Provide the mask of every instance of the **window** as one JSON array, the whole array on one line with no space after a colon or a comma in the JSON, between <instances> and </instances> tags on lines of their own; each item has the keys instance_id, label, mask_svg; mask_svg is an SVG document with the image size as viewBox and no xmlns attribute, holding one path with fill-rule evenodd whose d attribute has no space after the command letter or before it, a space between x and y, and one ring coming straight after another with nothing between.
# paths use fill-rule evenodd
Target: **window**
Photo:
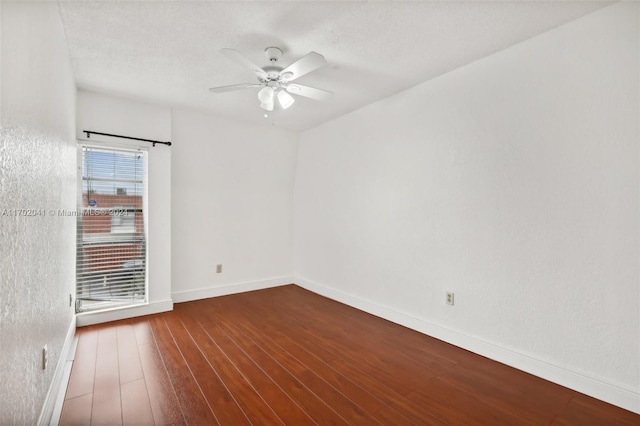
<instances>
[{"instance_id":1,"label":"window","mask_svg":"<svg viewBox=\"0 0 640 426\"><path fill-rule=\"evenodd\" d=\"M146 215L146 151L86 146L81 146L79 177L80 194L77 215L77 249L76 310L80 312L143 303L147 301L146 268L146 244L147 238Z\"/></svg>"}]
</instances>

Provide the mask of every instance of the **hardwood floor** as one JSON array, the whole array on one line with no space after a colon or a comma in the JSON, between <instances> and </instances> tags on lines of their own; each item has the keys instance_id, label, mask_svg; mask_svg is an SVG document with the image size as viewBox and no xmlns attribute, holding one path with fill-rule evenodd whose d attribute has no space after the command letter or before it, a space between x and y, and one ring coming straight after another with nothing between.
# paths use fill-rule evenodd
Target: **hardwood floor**
<instances>
[{"instance_id":1,"label":"hardwood floor","mask_svg":"<svg viewBox=\"0 0 640 426\"><path fill-rule=\"evenodd\" d=\"M60 425L181 425L309 425L313 424L396 425L639 425L640 416L554 384L290 285L276 288L180 304L172 312L78 329L79 341L60 421Z\"/></svg>"}]
</instances>

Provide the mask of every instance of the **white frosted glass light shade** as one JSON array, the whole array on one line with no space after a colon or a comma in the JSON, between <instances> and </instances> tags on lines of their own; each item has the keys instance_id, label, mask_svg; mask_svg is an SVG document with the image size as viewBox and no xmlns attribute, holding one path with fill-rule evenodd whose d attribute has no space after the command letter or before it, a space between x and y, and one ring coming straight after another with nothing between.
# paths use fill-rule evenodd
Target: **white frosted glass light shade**
<instances>
[{"instance_id":1,"label":"white frosted glass light shade","mask_svg":"<svg viewBox=\"0 0 640 426\"><path fill-rule=\"evenodd\" d=\"M269 111L273 111L274 107L274 99L272 98L271 102L262 102L260 105L262 109Z\"/></svg>"},{"instance_id":2,"label":"white frosted glass light shade","mask_svg":"<svg viewBox=\"0 0 640 426\"><path fill-rule=\"evenodd\" d=\"M271 103L273 102L274 94L273 88L269 86L266 86L258 92L258 97L262 104L263 103Z\"/></svg>"},{"instance_id":3,"label":"white frosted glass light shade","mask_svg":"<svg viewBox=\"0 0 640 426\"><path fill-rule=\"evenodd\" d=\"M286 109L290 107L295 101L293 97L290 94L283 90L280 90L277 94L278 100L283 109Z\"/></svg>"}]
</instances>

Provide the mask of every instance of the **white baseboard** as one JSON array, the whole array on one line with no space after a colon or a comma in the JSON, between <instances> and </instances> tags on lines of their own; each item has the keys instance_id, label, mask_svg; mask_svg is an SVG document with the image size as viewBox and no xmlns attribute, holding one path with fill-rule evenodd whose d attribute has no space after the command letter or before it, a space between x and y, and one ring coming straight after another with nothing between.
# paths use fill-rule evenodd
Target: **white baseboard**
<instances>
[{"instance_id":1,"label":"white baseboard","mask_svg":"<svg viewBox=\"0 0 640 426\"><path fill-rule=\"evenodd\" d=\"M77 326L80 327L131 318L145 315L149 315L173 310L173 301L170 299L156 302L151 302L147 304L92 312L86 312L77 314Z\"/></svg>"},{"instance_id":2,"label":"white baseboard","mask_svg":"<svg viewBox=\"0 0 640 426\"><path fill-rule=\"evenodd\" d=\"M231 284L217 287L205 288L172 293L172 298L175 303L186 302L196 300L233 294L291 284L293 281L293 276L284 276L263 280Z\"/></svg>"},{"instance_id":3,"label":"white baseboard","mask_svg":"<svg viewBox=\"0 0 640 426\"><path fill-rule=\"evenodd\" d=\"M636 413L640 414L640 392L632 387L616 383L607 382L580 372L561 367L467 335L392 309L304 278L294 277L293 282L308 290L366 312L412 329L483 356L558 384Z\"/></svg>"},{"instance_id":4,"label":"white baseboard","mask_svg":"<svg viewBox=\"0 0 640 426\"><path fill-rule=\"evenodd\" d=\"M78 342L78 336L76 335L70 348L69 349L63 369L63 376L59 387L57 396L50 422L49 421L49 426L58 426L62 411L68 385Z\"/></svg>"},{"instance_id":5,"label":"white baseboard","mask_svg":"<svg viewBox=\"0 0 640 426\"><path fill-rule=\"evenodd\" d=\"M65 374L65 370L67 366L67 361L70 351L75 350L73 343L75 338L76 324L76 317L74 315L69 326L53 377L42 408L37 424L41 426L49 425L52 420L54 409L58 400L61 388L64 382Z\"/></svg>"}]
</instances>

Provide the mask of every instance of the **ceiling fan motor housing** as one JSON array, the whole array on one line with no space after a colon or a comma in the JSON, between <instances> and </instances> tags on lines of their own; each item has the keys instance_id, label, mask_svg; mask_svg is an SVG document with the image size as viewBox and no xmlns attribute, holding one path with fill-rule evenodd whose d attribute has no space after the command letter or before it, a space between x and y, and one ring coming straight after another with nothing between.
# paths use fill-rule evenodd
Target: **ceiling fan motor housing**
<instances>
[{"instance_id":1,"label":"ceiling fan motor housing","mask_svg":"<svg viewBox=\"0 0 640 426\"><path fill-rule=\"evenodd\" d=\"M273 81L277 81L280 77L280 72L281 72L283 68L282 67L273 65L269 65L262 68L265 72L266 74L266 78L259 76L263 82Z\"/></svg>"}]
</instances>

